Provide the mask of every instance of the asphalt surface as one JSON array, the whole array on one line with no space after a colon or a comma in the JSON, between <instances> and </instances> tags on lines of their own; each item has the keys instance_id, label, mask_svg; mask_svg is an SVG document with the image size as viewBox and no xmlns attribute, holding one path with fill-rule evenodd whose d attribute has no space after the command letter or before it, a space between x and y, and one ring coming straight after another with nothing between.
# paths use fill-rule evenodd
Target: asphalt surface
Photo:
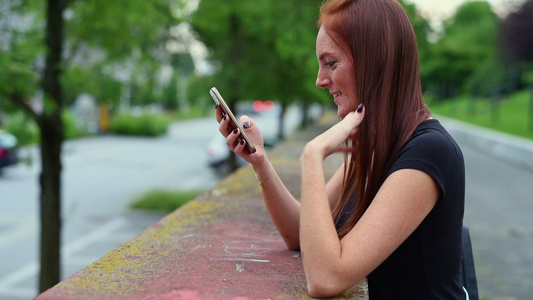
<instances>
[{"instance_id":1,"label":"asphalt surface","mask_svg":"<svg viewBox=\"0 0 533 300\"><path fill-rule=\"evenodd\" d=\"M154 213L131 210L128 205L137 197L153 189L206 191L215 185L226 176L207 167L210 156L207 150L214 136L219 136L217 122L213 117L174 123L170 126L166 136L151 138L105 135L67 141L63 144L62 159L62 279L70 276L135 236L162 218L166 213ZM38 176L40 172L39 153L35 146L23 149L22 157L30 157L34 161L29 165L22 163L6 169L0 177L0 300L32 299L37 295L39 230L38 191ZM277 113L271 112L252 116L265 130L266 134L273 135L277 130ZM285 130L287 134L294 131L299 119L299 108L291 107L287 113Z\"/></svg>"},{"instance_id":2,"label":"asphalt surface","mask_svg":"<svg viewBox=\"0 0 533 300\"><path fill-rule=\"evenodd\" d=\"M470 230L473 247L479 291L481 299L531 299L533 294L533 217L533 169L529 166L533 158L533 142L497 133L449 120L440 119L443 124L457 140L465 156L466 170L466 207L464 223ZM100 220L102 225L71 243L63 250L66 269L65 274L71 274L119 245L139 232L161 219L162 215L126 212L114 218ZM27 276L36 272L37 264L29 263L13 272L0 278L0 299L30 299L36 295L32 287L36 286L35 276ZM303 133L307 136L315 136L320 131ZM25 260L24 256L11 258L13 260ZM5 239L0 238L0 250Z\"/></svg>"},{"instance_id":3,"label":"asphalt surface","mask_svg":"<svg viewBox=\"0 0 533 300\"><path fill-rule=\"evenodd\" d=\"M466 174L466 201L464 225L470 228L479 291L481 299L533 299L533 293L533 214L533 141L488 130L451 120L439 119L457 141L462 149L465 158Z\"/></svg>"}]
</instances>

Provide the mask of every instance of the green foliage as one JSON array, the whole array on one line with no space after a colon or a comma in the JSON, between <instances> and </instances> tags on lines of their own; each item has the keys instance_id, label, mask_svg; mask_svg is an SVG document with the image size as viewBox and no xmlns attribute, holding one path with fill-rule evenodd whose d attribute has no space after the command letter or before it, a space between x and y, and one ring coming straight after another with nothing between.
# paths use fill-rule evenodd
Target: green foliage
<instances>
[{"instance_id":1,"label":"green foliage","mask_svg":"<svg viewBox=\"0 0 533 300\"><path fill-rule=\"evenodd\" d=\"M89 133L85 131L78 128L75 116L74 116L70 111L66 110L62 112L62 117L64 132L64 138L67 139L73 139L85 136L87 136Z\"/></svg>"},{"instance_id":2,"label":"green foliage","mask_svg":"<svg viewBox=\"0 0 533 300\"><path fill-rule=\"evenodd\" d=\"M113 1L95 0L73 1L70 7L67 28L69 40L68 58L63 79L67 100L71 103L80 93L91 93L100 103L111 104L118 108L121 95L124 91L123 86L131 87L131 105L143 105L162 101L164 87L155 74L164 66L170 64L171 56L166 47L167 42L172 39L169 33L171 27L177 25L180 21L176 16L176 10L183 8L183 1L179 0L170 1L166 0L141 1L121 0Z\"/></svg>"},{"instance_id":3,"label":"green foliage","mask_svg":"<svg viewBox=\"0 0 533 300\"><path fill-rule=\"evenodd\" d=\"M121 61L131 56L133 51L138 51L135 55L150 56L148 52L161 46L166 41L168 28L174 21L167 0L136 1L126 0L116 0L112 1L100 0L88 0L86 1L74 1L71 6L72 15L69 19L69 34L72 38L72 47L75 49L84 45L105 51L108 60Z\"/></svg>"},{"instance_id":4,"label":"green foliage","mask_svg":"<svg viewBox=\"0 0 533 300\"><path fill-rule=\"evenodd\" d=\"M34 120L22 112L18 111L9 115L9 117L3 128L4 129L14 135L18 141L18 147L21 147L38 143L40 139L38 128ZM63 110L62 117L65 139L72 139L82 137L88 135L88 133L78 128L75 117L71 112Z\"/></svg>"},{"instance_id":5,"label":"green foliage","mask_svg":"<svg viewBox=\"0 0 533 300\"><path fill-rule=\"evenodd\" d=\"M75 65L65 69L62 80L63 89L67 103L73 103L80 94L90 94L94 96L98 103L103 104L112 104L114 100L119 99L122 90L121 83L108 74L106 74L100 65L90 66L83 66Z\"/></svg>"},{"instance_id":6,"label":"green foliage","mask_svg":"<svg viewBox=\"0 0 533 300\"><path fill-rule=\"evenodd\" d=\"M43 35L42 28L36 25L43 21L43 13L41 10L44 4L40 1L21 0L17 1L11 0L4 0L0 14L0 20L11 20L11 22L2 22L3 26L1 29L2 45L0 48L0 71L0 101L8 101L13 104L12 99L26 101L39 89L39 72L36 66L37 59L44 54ZM13 21L21 21L25 25L23 31L19 28L9 28ZM13 105L8 106L2 103L0 109L11 108L16 107ZM23 13L25 17L23 20L20 17Z\"/></svg>"},{"instance_id":7,"label":"green foliage","mask_svg":"<svg viewBox=\"0 0 533 300\"><path fill-rule=\"evenodd\" d=\"M17 138L18 142L18 147L22 147L28 145L36 144L39 140L39 136L38 129L34 121L29 117L20 111L15 113L11 114L4 125L3 129L4 129L12 134Z\"/></svg>"},{"instance_id":8,"label":"green foliage","mask_svg":"<svg viewBox=\"0 0 533 300\"><path fill-rule=\"evenodd\" d=\"M462 91L464 92L467 85L475 86L470 91L484 90L488 87L477 87L478 83L487 80L487 76L493 75L486 73L487 69L498 69L497 31L499 24L498 18L488 3L484 1L469 1L461 5L457 10L456 14L444 23L444 36L436 43L432 45L430 53L426 60L422 61L424 76L428 81L425 88L433 89L439 98L453 96ZM496 76L489 80L493 81L501 79ZM472 75L478 76L470 82L469 81ZM503 84L499 80L498 85Z\"/></svg>"},{"instance_id":9,"label":"green foliage","mask_svg":"<svg viewBox=\"0 0 533 300\"><path fill-rule=\"evenodd\" d=\"M529 91L523 90L504 99L479 98L475 99L466 96L462 96L456 99L449 99L441 101L434 101L429 98L429 105L433 113L449 117L480 126L515 135L528 138L533 139L533 131L529 126L533 116L530 110L530 96Z\"/></svg>"},{"instance_id":10,"label":"green foliage","mask_svg":"<svg viewBox=\"0 0 533 300\"><path fill-rule=\"evenodd\" d=\"M218 67L214 82L229 103L242 99L273 99L287 103L299 98L310 100L326 99L326 94L319 91L315 86L316 71L315 42L317 30L315 23L321 1L315 0L276 1L261 0L244 2L235 0L231 1L201 0L198 10L193 16L192 23L200 38L211 50L211 58Z\"/></svg>"},{"instance_id":11,"label":"green foliage","mask_svg":"<svg viewBox=\"0 0 533 300\"><path fill-rule=\"evenodd\" d=\"M531 61L526 61L522 62L521 67L522 75L522 81L529 85L533 85L533 60L529 60Z\"/></svg>"},{"instance_id":12,"label":"green foliage","mask_svg":"<svg viewBox=\"0 0 533 300\"><path fill-rule=\"evenodd\" d=\"M150 191L149 192L141 196L134 200L130 207L135 209L152 210L157 210L162 211L171 212L178 208L189 201L197 197L201 192L197 191L173 191L158 189Z\"/></svg>"},{"instance_id":13,"label":"green foliage","mask_svg":"<svg viewBox=\"0 0 533 300\"><path fill-rule=\"evenodd\" d=\"M171 120L181 121L199 118L207 115L206 109L204 107L192 106L193 107L189 107L189 109L185 110L180 110L173 113L169 113L168 116ZM214 112L214 108L213 106L212 112Z\"/></svg>"},{"instance_id":14,"label":"green foliage","mask_svg":"<svg viewBox=\"0 0 533 300\"><path fill-rule=\"evenodd\" d=\"M159 136L165 134L170 121L168 118L160 115L150 114L135 115L130 113L122 113L113 117L110 131L116 134L127 135L145 136L152 137Z\"/></svg>"}]
</instances>

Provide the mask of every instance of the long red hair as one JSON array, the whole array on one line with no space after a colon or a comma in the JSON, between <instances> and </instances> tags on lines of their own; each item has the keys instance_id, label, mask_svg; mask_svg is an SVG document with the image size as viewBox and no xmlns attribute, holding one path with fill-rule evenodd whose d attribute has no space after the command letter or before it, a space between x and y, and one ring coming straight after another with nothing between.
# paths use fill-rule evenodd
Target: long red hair
<instances>
[{"instance_id":1,"label":"long red hair","mask_svg":"<svg viewBox=\"0 0 533 300\"><path fill-rule=\"evenodd\" d=\"M365 118L360 126L360 134L357 154L346 157L344 181L340 198L333 212L334 217L337 221L350 200L356 201L355 210L338 233L341 238L352 229L369 206L385 179L386 174L396 156L419 124L430 116L429 110L424 103L419 72L419 61L416 37L411 23L403 7L395 0L329 0L321 6L318 27L324 26L330 36L352 56L355 70L354 79L356 83L358 102L365 104Z\"/></svg>"}]
</instances>

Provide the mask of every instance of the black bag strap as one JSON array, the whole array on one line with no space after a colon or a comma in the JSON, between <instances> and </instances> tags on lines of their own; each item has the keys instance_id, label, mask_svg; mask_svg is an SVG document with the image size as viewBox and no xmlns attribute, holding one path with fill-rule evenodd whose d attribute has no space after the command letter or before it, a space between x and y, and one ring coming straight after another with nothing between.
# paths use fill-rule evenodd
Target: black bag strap
<instances>
[{"instance_id":1,"label":"black bag strap","mask_svg":"<svg viewBox=\"0 0 533 300\"><path fill-rule=\"evenodd\" d=\"M468 228L463 225L462 236L462 241L463 255L461 272L463 284L467 291L469 296L469 300L479 300L476 275L475 270L473 255L472 245Z\"/></svg>"}]
</instances>

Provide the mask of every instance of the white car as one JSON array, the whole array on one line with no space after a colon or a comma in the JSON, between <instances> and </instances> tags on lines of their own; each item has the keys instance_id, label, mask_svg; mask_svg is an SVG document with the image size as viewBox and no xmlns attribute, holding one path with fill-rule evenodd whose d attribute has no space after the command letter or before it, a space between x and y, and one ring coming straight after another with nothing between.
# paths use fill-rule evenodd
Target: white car
<instances>
[{"instance_id":1,"label":"white car","mask_svg":"<svg viewBox=\"0 0 533 300\"><path fill-rule=\"evenodd\" d=\"M255 123L261 128L266 148L272 147L279 142L276 136L280 106L275 106L272 101L265 101L257 100L252 103L248 102L239 103L236 114L238 119L241 115L247 115L254 119ZM231 152L226 144L225 138L221 134L217 132L209 142L207 148L208 160L207 162L209 167L223 171L227 169L228 162ZM237 156L237 162L238 166L242 166L246 164L246 161ZM267 110L264 109L265 106L270 108Z\"/></svg>"}]
</instances>

